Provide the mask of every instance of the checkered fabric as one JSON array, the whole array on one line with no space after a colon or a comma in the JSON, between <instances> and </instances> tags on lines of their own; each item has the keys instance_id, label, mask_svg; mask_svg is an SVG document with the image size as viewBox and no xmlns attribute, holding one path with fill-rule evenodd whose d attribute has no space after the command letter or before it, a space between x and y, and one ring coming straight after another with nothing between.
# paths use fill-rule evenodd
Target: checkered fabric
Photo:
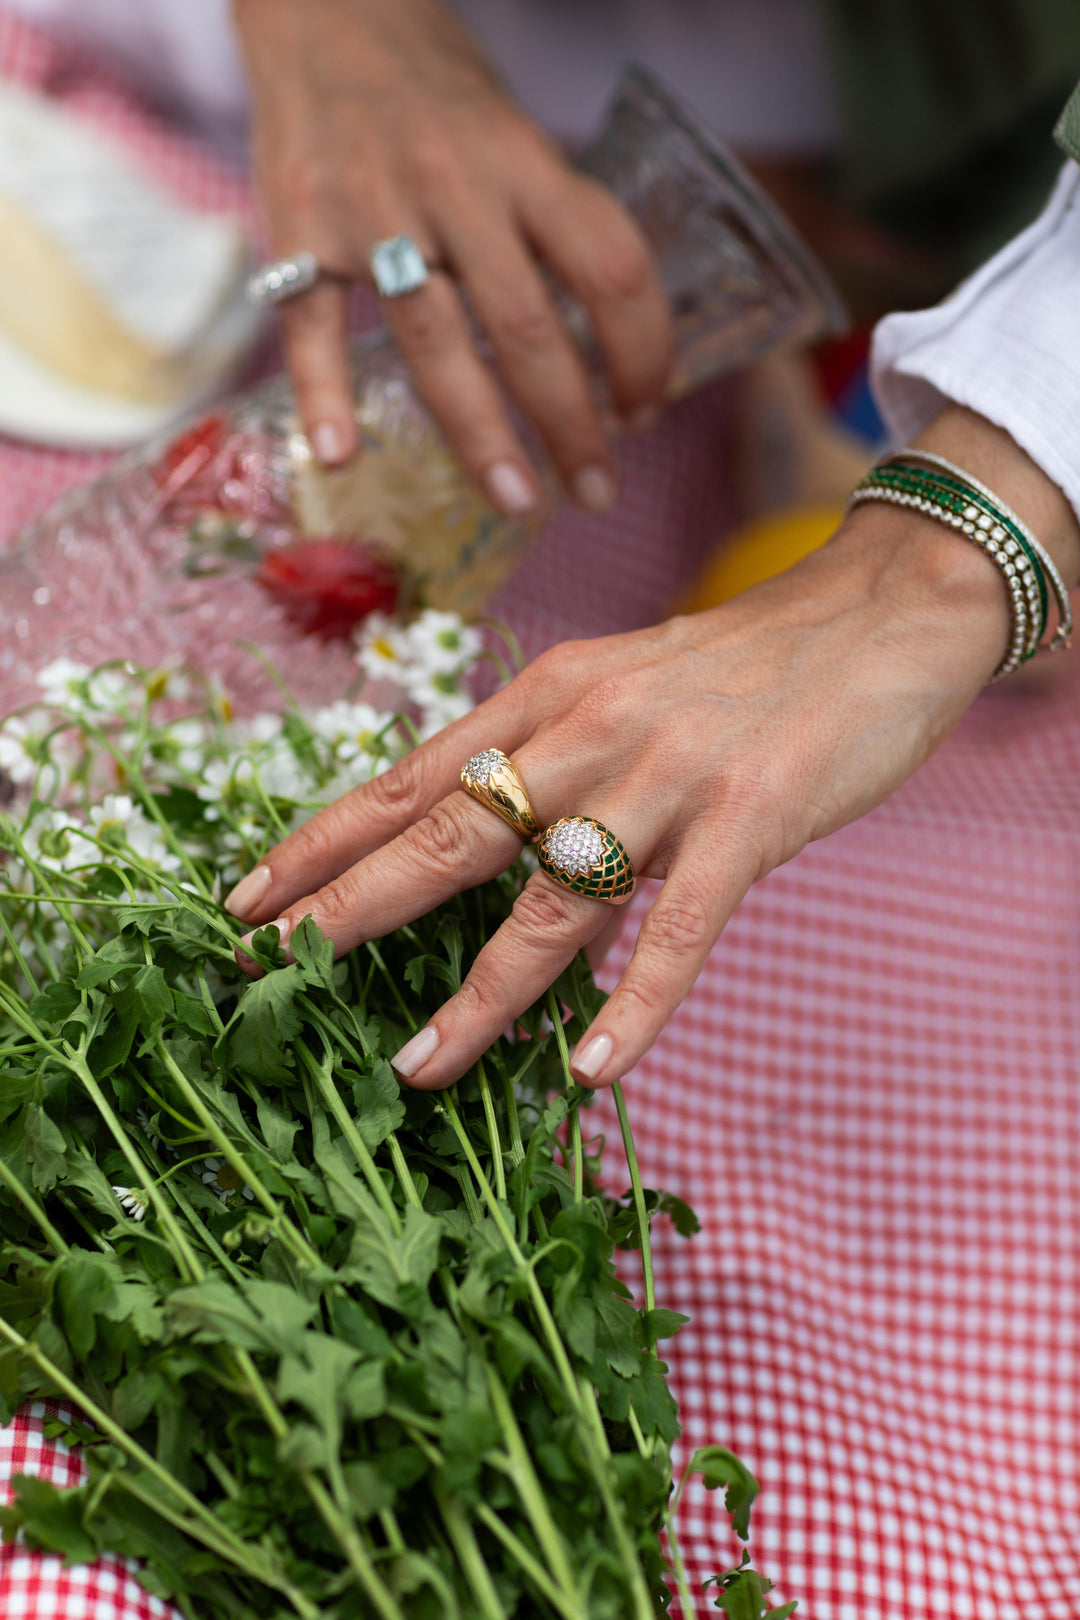
<instances>
[{"instance_id":1,"label":"checkered fabric","mask_svg":"<svg viewBox=\"0 0 1080 1620\"><path fill-rule=\"evenodd\" d=\"M94 1564L65 1568L61 1557L30 1552L25 1546L0 1544L0 1615L5 1620L178 1620L175 1609L145 1591L137 1579L138 1569L132 1561L107 1557ZM70 1451L60 1440L46 1436L49 1419L65 1415L70 1422L70 1411L50 1402L38 1401L21 1410L10 1428L0 1428L0 1504L11 1500L10 1479L22 1475L45 1478L58 1487L78 1486L87 1473L77 1454Z\"/></svg>"},{"instance_id":2,"label":"checkered fabric","mask_svg":"<svg viewBox=\"0 0 1080 1620\"><path fill-rule=\"evenodd\" d=\"M689 1448L718 1440L743 1455L763 1484L753 1526L756 1559L811 1620L1076 1619L1080 1614L1080 1308L1080 1123L1076 1093L1080 1003L1080 658L1041 693L1005 687L983 697L948 744L888 803L773 874L744 901L688 1000L626 1086L647 1183L677 1191L696 1207L705 1230L688 1244L659 1222L657 1272L661 1302L693 1317L669 1352ZM530 653L561 639L651 623L725 524L729 396L723 387L682 405L625 453L623 501L610 517L562 516L495 608L513 622ZM120 91L20 25L0 20L0 70L52 88L112 130L188 198L214 206L243 201L243 186ZM0 1615L10 1620L159 1620L170 1614L113 1562L75 1571L16 1547L0 1553ZM5 533L98 463L0 442L0 532ZM738 1555L719 1503L691 1487L681 1519L682 1543L695 1584ZM0 1480L33 1466L64 1480L78 1476L78 1460L43 1439L37 1406L0 1437ZM611 1175L621 1175L611 1100L600 1097L590 1119L609 1136ZM630 947L626 936L605 970L613 980ZM631 922L650 901L647 884L631 906Z\"/></svg>"}]
</instances>

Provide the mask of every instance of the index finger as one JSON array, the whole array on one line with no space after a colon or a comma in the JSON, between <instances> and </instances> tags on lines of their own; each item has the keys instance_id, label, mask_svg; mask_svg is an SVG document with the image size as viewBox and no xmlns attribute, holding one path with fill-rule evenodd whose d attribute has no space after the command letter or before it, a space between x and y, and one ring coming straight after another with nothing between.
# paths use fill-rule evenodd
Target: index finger
<instances>
[{"instance_id":1,"label":"index finger","mask_svg":"<svg viewBox=\"0 0 1080 1620\"><path fill-rule=\"evenodd\" d=\"M259 925L271 920L299 898L323 888L356 863L402 833L458 787L462 765L485 747L498 747L510 754L524 739L526 727L514 683L412 751L384 773L350 790L293 832L238 883L225 900L226 909L245 923Z\"/></svg>"}]
</instances>

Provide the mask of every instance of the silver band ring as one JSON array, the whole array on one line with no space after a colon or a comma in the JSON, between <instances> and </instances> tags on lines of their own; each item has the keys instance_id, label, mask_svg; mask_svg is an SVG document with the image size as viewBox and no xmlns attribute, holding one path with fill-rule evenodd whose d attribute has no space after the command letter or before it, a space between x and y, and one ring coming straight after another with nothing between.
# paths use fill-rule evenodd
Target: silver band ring
<instances>
[{"instance_id":1,"label":"silver band ring","mask_svg":"<svg viewBox=\"0 0 1080 1620\"><path fill-rule=\"evenodd\" d=\"M429 278L429 268L415 240L406 233L378 241L370 249L369 264L378 294L385 299L393 299L407 295L423 287Z\"/></svg>"},{"instance_id":2,"label":"silver band ring","mask_svg":"<svg viewBox=\"0 0 1080 1620\"><path fill-rule=\"evenodd\" d=\"M306 292L314 286L319 274L319 266L314 254L302 249L293 256L273 261L261 267L247 280L246 293L249 301L259 307L269 308Z\"/></svg>"}]
</instances>

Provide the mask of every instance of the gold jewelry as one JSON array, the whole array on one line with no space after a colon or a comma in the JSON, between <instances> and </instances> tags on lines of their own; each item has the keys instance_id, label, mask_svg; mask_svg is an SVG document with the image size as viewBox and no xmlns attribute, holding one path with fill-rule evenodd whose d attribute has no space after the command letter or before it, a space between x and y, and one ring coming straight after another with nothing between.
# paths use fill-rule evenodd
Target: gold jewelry
<instances>
[{"instance_id":1,"label":"gold jewelry","mask_svg":"<svg viewBox=\"0 0 1080 1620\"><path fill-rule=\"evenodd\" d=\"M589 817L564 817L552 824L544 833L538 847L539 864L544 872L556 882L578 894L601 901L616 902L632 894L636 881L633 865L622 842L604 825Z\"/></svg>"},{"instance_id":2,"label":"gold jewelry","mask_svg":"<svg viewBox=\"0 0 1080 1620\"><path fill-rule=\"evenodd\" d=\"M538 839L540 829L523 782L515 766L508 756L497 748L490 748L474 755L466 763L461 772L461 785L465 792L498 815L528 844Z\"/></svg>"}]
</instances>

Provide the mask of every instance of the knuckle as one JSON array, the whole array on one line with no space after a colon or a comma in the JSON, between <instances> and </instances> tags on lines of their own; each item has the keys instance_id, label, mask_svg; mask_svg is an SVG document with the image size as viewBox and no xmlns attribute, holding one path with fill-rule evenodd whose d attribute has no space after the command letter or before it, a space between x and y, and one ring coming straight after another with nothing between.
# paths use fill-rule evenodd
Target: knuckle
<instances>
[{"instance_id":1,"label":"knuckle","mask_svg":"<svg viewBox=\"0 0 1080 1620\"><path fill-rule=\"evenodd\" d=\"M485 1026L489 1021L489 1015L499 999L497 986L479 969L474 968L464 980L455 995L456 1011L459 1016L479 1026Z\"/></svg>"},{"instance_id":2,"label":"knuckle","mask_svg":"<svg viewBox=\"0 0 1080 1620\"><path fill-rule=\"evenodd\" d=\"M333 926L338 919L348 918L356 908L356 895L354 883L346 873L332 879L319 890L317 898L317 912L322 930L333 937Z\"/></svg>"},{"instance_id":3,"label":"knuckle","mask_svg":"<svg viewBox=\"0 0 1080 1620\"><path fill-rule=\"evenodd\" d=\"M455 145L446 139L445 132L429 127L414 131L404 158L406 173L421 195L426 193L440 195L460 173L460 159Z\"/></svg>"},{"instance_id":4,"label":"knuckle","mask_svg":"<svg viewBox=\"0 0 1080 1620\"><path fill-rule=\"evenodd\" d=\"M591 272L593 292L599 299L626 302L638 301L644 294L652 281L651 265L646 249L635 239L631 237L624 242L610 244L605 253L598 258Z\"/></svg>"},{"instance_id":5,"label":"knuckle","mask_svg":"<svg viewBox=\"0 0 1080 1620\"><path fill-rule=\"evenodd\" d=\"M274 166L273 183L273 194L279 208L284 214L304 216L319 210L326 198L330 184L329 169L316 155L306 154L278 159Z\"/></svg>"},{"instance_id":6,"label":"knuckle","mask_svg":"<svg viewBox=\"0 0 1080 1620\"><path fill-rule=\"evenodd\" d=\"M491 322L492 336L501 349L512 356L529 355L548 350L559 338L557 322L552 310L541 297L519 297L515 300L509 301L493 314Z\"/></svg>"},{"instance_id":7,"label":"knuckle","mask_svg":"<svg viewBox=\"0 0 1080 1620\"><path fill-rule=\"evenodd\" d=\"M430 284L419 293L407 299L395 300L388 308L388 317L402 345L408 352L414 364L422 364L425 359L441 360L459 348L464 340L458 323L442 301L431 296L434 285Z\"/></svg>"},{"instance_id":8,"label":"knuckle","mask_svg":"<svg viewBox=\"0 0 1080 1620\"><path fill-rule=\"evenodd\" d=\"M361 790L374 810L385 814L397 820L414 819L420 812L421 782L410 760L406 760L370 780Z\"/></svg>"},{"instance_id":9,"label":"knuckle","mask_svg":"<svg viewBox=\"0 0 1080 1620\"><path fill-rule=\"evenodd\" d=\"M632 1022L650 1024L664 1011L662 997L654 983L639 975L633 976L626 974L614 993L608 1008L617 1000L620 1019L625 1016Z\"/></svg>"},{"instance_id":10,"label":"knuckle","mask_svg":"<svg viewBox=\"0 0 1080 1620\"><path fill-rule=\"evenodd\" d=\"M452 800L432 806L422 818L409 828L405 836L410 846L426 867L448 875L457 874L470 860L476 852L478 837L477 828L470 817L466 817Z\"/></svg>"},{"instance_id":11,"label":"knuckle","mask_svg":"<svg viewBox=\"0 0 1080 1620\"><path fill-rule=\"evenodd\" d=\"M290 865L300 870L324 870L335 860L340 861L341 837L353 818L353 797L350 792L335 804L294 830L288 837L288 853Z\"/></svg>"},{"instance_id":12,"label":"knuckle","mask_svg":"<svg viewBox=\"0 0 1080 1620\"><path fill-rule=\"evenodd\" d=\"M705 905L690 892L667 902L661 897L643 919L639 932L639 945L651 951L678 959L698 954L709 939L711 932L711 919Z\"/></svg>"},{"instance_id":13,"label":"knuckle","mask_svg":"<svg viewBox=\"0 0 1080 1620\"><path fill-rule=\"evenodd\" d=\"M528 936L546 938L574 933L580 926L580 915L570 895L561 890L549 880L530 879L514 902L512 909L513 923Z\"/></svg>"}]
</instances>

